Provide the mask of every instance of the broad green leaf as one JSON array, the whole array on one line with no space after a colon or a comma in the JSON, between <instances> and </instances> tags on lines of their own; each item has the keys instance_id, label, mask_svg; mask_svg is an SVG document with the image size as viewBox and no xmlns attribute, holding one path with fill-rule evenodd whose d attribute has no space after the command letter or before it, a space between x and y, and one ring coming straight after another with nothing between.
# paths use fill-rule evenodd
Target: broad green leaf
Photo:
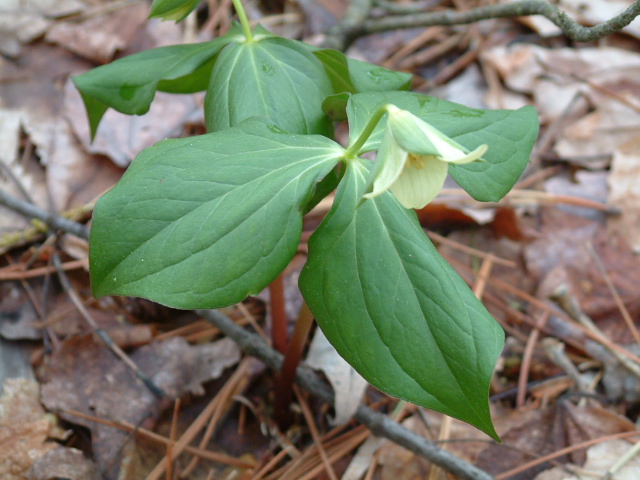
<instances>
[{"instance_id":1,"label":"broad green leaf","mask_svg":"<svg viewBox=\"0 0 640 480\"><path fill-rule=\"evenodd\" d=\"M438 253L422 230L413 211L405 210L389 192L359 204L368 172L364 165L354 161L349 166L337 192L333 208L309 241L309 258L299 280L301 292L325 335L341 355L373 386L391 395L438 411L470 423L496 439L497 435L491 423L488 401L489 385L495 363L502 349L504 336L502 330L460 277Z\"/></svg>"},{"instance_id":2,"label":"broad green leaf","mask_svg":"<svg viewBox=\"0 0 640 480\"><path fill-rule=\"evenodd\" d=\"M391 70L372 64L347 57L342 52L331 49L317 49L306 44L302 44L308 49L322 62L331 80L335 93L347 92L351 93L374 92L406 90L411 87L412 74Z\"/></svg>"},{"instance_id":3,"label":"broad green leaf","mask_svg":"<svg viewBox=\"0 0 640 480\"><path fill-rule=\"evenodd\" d=\"M212 73L205 103L205 117L208 131L218 131L235 125L252 116L266 116L287 132L332 136L332 124L321 108L322 100L332 92L331 84L320 61L294 41L276 37L269 37L256 41L230 45L220 53Z\"/></svg>"},{"instance_id":4,"label":"broad green leaf","mask_svg":"<svg viewBox=\"0 0 640 480\"><path fill-rule=\"evenodd\" d=\"M258 293L282 271L296 252L302 230L302 211L311 196L316 183L328 174L344 153L344 149L325 137L286 134L273 123L252 119L238 127L197 137L163 141L143 151L132 164L118 184L98 201L94 213L90 244L90 268L93 292L97 297L112 294L144 297L165 305L184 309L220 307L242 301L247 295Z\"/></svg>"},{"instance_id":5,"label":"broad green leaf","mask_svg":"<svg viewBox=\"0 0 640 480\"><path fill-rule=\"evenodd\" d=\"M353 59L347 57L349 69L349 74L354 85L356 93L407 90L411 87L412 79L412 74L388 69L379 66Z\"/></svg>"},{"instance_id":6,"label":"broad green leaf","mask_svg":"<svg viewBox=\"0 0 640 480\"><path fill-rule=\"evenodd\" d=\"M449 172L459 185L478 201L498 201L511 189L525 168L538 133L539 124L535 108L525 107L518 110L484 110L474 109L455 103L419 94L406 92L386 92L375 94L356 94L351 97L347 109L350 128L350 140L352 144L363 130L373 112L380 106L386 103L391 103L418 116L471 151L480 145L486 144L490 147L484 156L485 162L475 162L463 165L449 165ZM382 137L382 132L386 125L385 117L362 148L362 152L378 149Z\"/></svg>"},{"instance_id":7,"label":"broad green leaf","mask_svg":"<svg viewBox=\"0 0 640 480\"><path fill-rule=\"evenodd\" d=\"M348 97L343 93L379 92L386 91L408 90L411 86L412 74L390 70L379 66L347 57L341 52L331 49L317 49L303 43L322 62L328 74L333 86L333 95L326 98L323 104L323 110L333 121L342 121L346 119L346 108Z\"/></svg>"},{"instance_id":8,"label":"broad green leaf","mask_svg":"<svg viewBox=\"0 0 640 480\"><path fill-rule=\"evenodd\" d=\"M92 139L95 136L100 120L109 107L120 112L131 115L142 115L147 113L157 90L179 93L191 93L206 89L216 56L223 47L231 42L244 40L240 27L234 26L227 35L205 43L167 46L141 52L96 68L71 79L81 93L85 103L91 128Z\"/></svg>"},{"instance_id":9,"label":"broad green leaf","mask_svg":"<svg viewBox=\"0 0 640 480\"><path fill-rule=\"evenodd\" d=\"M152 6L149 18L160 18L164 20L175 20L176 23L182 20L198 6L200 0L154 0Z\"/></svg>"}]
</instances>

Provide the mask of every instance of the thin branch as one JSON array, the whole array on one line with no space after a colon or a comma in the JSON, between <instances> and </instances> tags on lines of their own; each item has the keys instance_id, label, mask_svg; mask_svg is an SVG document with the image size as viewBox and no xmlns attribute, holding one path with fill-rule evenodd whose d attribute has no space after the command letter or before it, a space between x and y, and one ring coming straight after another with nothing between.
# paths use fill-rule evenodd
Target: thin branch
<instances>
[{"instance_id":1,"label":"thin branch","mask_svg":"<svg viewBox=\"0 0 640 480\"><path fill-rule=\"evenodd\" d=\"M389 16L379 19L373 19L362 22L354 31L342 31L348 38L397 29L423 27L439 25L446 26L474 23L483 20L495 18L509 18L536 15L540 15L545 17L561 29L569 38L579 42L587 42L596 40L621 30L632 22L640 13L640 0L636 1L622 13L604 22L592 27L584 27L547 0L523 0L510 3L485 6L462 12L452 10L437 12L414 13L406 16Z\"/></svg>"},{"instance_id":2,"label":"thin branch","mask_svg":"<svg viewBox=\"0 0 640 480\"><path fill-rule=\"evenodd\" d=\"M356 420L365 425L376 435L389 439L416 454L423 457L464 480L496 480L492 476L467 462L444 450L417 434L408 430L384 415L361 404L354 415ZM235 341L244 352L259 359L274 370L279 371L283 360L283 356L271 348L257 335L249 332L237 325L225 315L216 310L200 310L196 312L210 322ZM334 399L331 389L310 369L301 366L297 368L296 381L305 389L323 401L333 405Z\"/></svg>"},{"instance_id":3,"label":"thin branch","mask_svg":"<svg viewBox=\"0 0 640 480\"><path fill-rule=\"evenodd\" d=\"M398 3L387 0L375 0L376 7L377 6L384 9L388 12L395 14L414 14L419 12L423 12L443 2L445 0L430 0L414 1L410 3Z\"/></svg>"},{"instance_id":4,"label":"thin branch","mask_svg":"<svg viewBox=\"0 0 640 480\"><path fill-rule=\"evenodd\" d=\"M340 23L327 31L323 45L324 48L331 48L343 51L357 36L357 32L368 16L373 6L373 0L351 0Z\"/></svg>"},{"instance_id":5,"label":"thin branch","mask_svg":"<svg viewBox=\"0 0 640 480\"><path fill-rule=\"evenodd\" d=\"M30 203L19 199L7 194L4 190L0 189L0 204L8 208L28 217L37 219L45 223L53 229L62 231L73 234L81 238L88 240L89 236L89 230L86 226L58 215L55 213L45 210Z\"/></svg>"}]
</instances>

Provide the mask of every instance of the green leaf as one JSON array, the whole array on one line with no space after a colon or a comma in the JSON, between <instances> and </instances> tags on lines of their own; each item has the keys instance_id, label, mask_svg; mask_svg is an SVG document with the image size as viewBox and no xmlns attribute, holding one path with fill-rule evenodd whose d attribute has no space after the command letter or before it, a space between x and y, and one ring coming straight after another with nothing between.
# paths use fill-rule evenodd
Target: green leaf
<instances>
[{"instance_id":1,"label":"green leaf","mask_svg":"<svg viewBox=\"0 0 640 480\"><path fill-rule=\"evenodd\" d=\"M198 6L200 0L154 0L152 6L149 18L160 18L164 20L175 20L176 23L182 20Z\"/></svg>"},{"instance_id":2,"label":"green leaf","mask_svg":"<svg viewBox=\"0 0 640 480\"><path fill-rule=\"evenodd\" d=\"M205 117L208 131L218 131L235 125L252 116L266 116L287 132L332 136L333 130L332 124L321 108L323 99L332 93L331 83L320 61L294 41L276 37L267 37L257 41L231 45L221 52L214 67L205 103Z\"/></svg>"},{"instance_id":3,"label":"green leaf","mask_svg":"<svg viewBox=\"0 0 640 480\"><path fill-rule=\"evenodd\" d=\"M355 93L356 91L349 74L349 68L347 58L343 53L332 49L323 49L321 50L314 50L313 53L322 63L332 83L334 93L339 93L344 92Z\"/></svg>"},{"instance_id":4,"label":"green leaf","mask_svg":"<svg viewBox=\"0 0 640 480\"><path fill-rule=\"evenodd\" d=\"M143 151L132 164L119 183L98 201L94 212L90 243L90 271L94 296L115 294L143 297L176 308L215 308L239 302L248 295L258 293L282 271L296 252L302 230L302 211L310 198L316 183L328 174L343 154L345 149L325 137L286 134L273 123L252 119L236 128L192 138L165 140Z\"/></svg>"},{"instance_id":5,"label":"green leaf","mask_svg":"<svg viewBox=\"0 0 640 480\"><path fill-rule=\"evenodd\" d=\"M495 363L502 349L504 336L502 330L460 277L438 253L422 230L413 211L406 210L388 193L359 204L368 172L358 161L351 163L339 187L332 209L309 241L309 257L299 281L301 291L322 330L339 353L373 386L391 395L444 413L469 423L498 440L491 422L488 401L489 385Z\"/></svg>"},{"instance_id":6,"label":"green leaf","mask_svg":"<svg viewBox=\"0 0 640 480\"><path fill-rule=\"evenodd\" d=\"M349 58L347 58L349 69L349 73L355 88L355 93L392 91L396 90L408 90L411 86L413 76L409 73L390 70L379 66Z\"/></svg>"},{"instance_id":7,"label":"green leaf","mask_svg":"<svg viewBox=\"0 0 640 480\"><path fill-rule=\"evenodd\" d=\"M349 93L374 92L406 90L411 87L412 74L390 70L379 66L347 57L341 52L331 49L317 49L303 43L322 62L332 83L334 95L327 97L323 103L323 110L333 121L342 121L346 119L346 107Z\"/></svg>"},{"instance_id":8,"label":"green leaf","mask_svg":"<svg viewBox=\"0 0 640 480\"><path fill-rule=\"evenodd\" d=\"M372 113L381 105L391 103L418 116L471 151L480 145L487 144L490 148L483 157L487 162L475 162L463 165L449 165L449 172L459 185L478 201L497 201L509 192L525 168L538 133L539 126L536 111L531 107L525 107L518 110L484 110L474 109L455 103L419 94L406 92L385 92L374 94L357 94L352 96L347 107L350 129L350 142L353 143L365 127ZM362 148L361 152L374 150L379 147L386 121L384 117Z\"/></svg>"},{"instance_id":9,"label":"green leaf","mask_svg":"<svg viewBox=\"0 0 640 480\"><path fill-rule=\"evenodd\" d=\"M323 64L331 80L335 93L347 92L352 93L392 91L409 89L411 85L412 75L408 73L391 70L372 64L347 57L341 52L331 49L317 49L307 46Z\"/></svg>"},{"instance_id":10,"label":"green leaf","mask_svg":"<svg viewBox=\"0 0 640 480\"><path fill-rule=\"evenodd\" d=\"M119 112L131 115L142 115L147 113L157 90L161 90L179 93L191 93L206 89L216 56L223 47L231 42L244 40L239 26L234 26L227 35L205 43L167 46L141 52L96 68L71 79L81 93L84 100L90 122L92 138L95 136L100 120L108 108L113 108Z\"/></svg>"}]
</instances>

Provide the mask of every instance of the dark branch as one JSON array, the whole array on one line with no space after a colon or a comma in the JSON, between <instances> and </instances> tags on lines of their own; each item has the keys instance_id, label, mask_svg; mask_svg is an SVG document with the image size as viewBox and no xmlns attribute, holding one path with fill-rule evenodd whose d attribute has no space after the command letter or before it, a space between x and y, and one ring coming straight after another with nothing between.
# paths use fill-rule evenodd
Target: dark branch
<instances>
[{"instance_id":1,"label":"dark branch","mask_svg":"<svg viewBox=\"0 0 640 480\"><path fill-rule=\"evenodd\" d=\"M88 241L89 237L89 229L85 226L56 214L40 208L28 202L16 198L8 194L3 190L0 189L0 204L30 218L35 218L45 223L51 228L73 234Z\"/></svg>"},{"instance_id":2,"label":"dark branch","mask_svg":"<svg viewBox=\"0 0 640 480\"><path fill-rule=\"evenodd\" d=\"M496 480L492 476L467 462L444 450L420 436L408 430L384 415L361 404L354 416L356 420L365 425L376 435L387 438L434 463L460 478L468 480ZM257 335L250 333L217 310L201 310L197 313L213 324L229 337L233 339L244 352L257 358L276 371L280 369L283 360L283 356L271 348ZM323 401L331 404L335 403L331 389L310 369L301 366L297 368L296 381L305 389Z\"/></svg>"},{"instance_id":3,"label":"dark branch","mask_svg":"<svg viewBox=\"0 0 640 480\"><path fill-rule=\"evenodd\" d=\"M632 22L640 13L640 0L636 0L632 5L623 12L607 21L592 27L584 27L547 0L522 0L513 3L485 6L463 12L453 11L414 13L410 15L396 16L388 16L384 18L367 20L361 23L353 32L341 32L349 37L359 36L397 29L423 27L439 25L446 26L474 23L483 20L495 18L509 18L536 15L544 16L556 25L569 37L575 41L582 42L593 41L621 30Z\"/></svg>"}]
</instances>

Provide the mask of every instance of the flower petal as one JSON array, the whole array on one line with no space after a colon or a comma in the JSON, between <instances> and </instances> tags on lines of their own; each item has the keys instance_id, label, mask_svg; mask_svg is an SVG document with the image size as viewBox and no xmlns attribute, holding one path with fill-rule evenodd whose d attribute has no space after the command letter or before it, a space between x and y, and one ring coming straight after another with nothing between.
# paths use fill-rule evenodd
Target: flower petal
<instances>
[{"instance_id":1,"label":"flower petal","mask_svg":"<svg viewBox=\"0 0 640 480\"><path fill-rule=\"evenodd\" d=\"M403 172L404 166L409 154L396 143L389 129L385 129L384 135L377 154L375 163L370 172L365 192L371 191L362 196L365 198L373 198L381 194L391 186Z\"/></svg>"},{"instance_id":2,"label":"flower petal","mask_svg":"<svg viewBox=\"0 0 640 480\"><path fill-rule=\"evenodd\" d=\"M463 164L470 163L474 161L482 160L481 157L486 153L488 149L488 145L485 144L481 145L471 152L465 155L464 157L455 159L448 158L444 158L440 159L445 162L459 164Z\"/></svg>"},{"instance_id":3,"label":"flower petal","mask_svg":"<svg viewBox=\"0 0 640 480\"><path fill-rule=\"evenodd\" d=\"M393 184L390 189L400 203L406 208L414 208L419 209L425 206L436 197L444 184L448 170L448 164L431 156L421 158L421 165L419 169L412 163L407 164L402 173Z\"/></svg>"}]
</instances>

